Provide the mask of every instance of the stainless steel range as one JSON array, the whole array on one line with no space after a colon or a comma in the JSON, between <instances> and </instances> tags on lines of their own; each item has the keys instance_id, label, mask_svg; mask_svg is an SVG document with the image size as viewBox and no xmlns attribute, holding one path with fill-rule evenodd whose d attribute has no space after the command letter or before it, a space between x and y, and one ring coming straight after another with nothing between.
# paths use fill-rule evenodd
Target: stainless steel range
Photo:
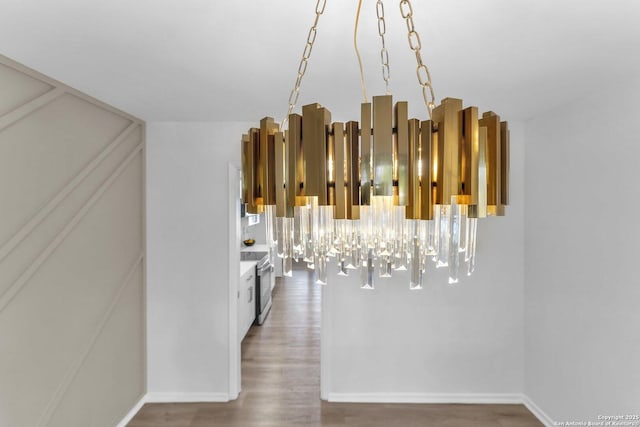
<instances>
[{"instance_id":1,"label":"stainless steel range","mask_svg":"<svg viewBox=\"0 0 640 427\"><path fill-rule=\"evenodd\" d=\"M257 263L256 300L256 322L258 325L262 325L268 314L272 304L271 293L271 276L273 273L273 268L268 255L266 255Z\"/></svg>"},{"instance_id":2,"label":"stainless steel range","mask_svg":"<svg viewBox=\"0 0 640 427\"><path fill-rule=\"evenodd\" d=\"M256 276L255 295L255 311L256 315L254 324L262 325L268 314L272 304L271 297L271 276L273 273L273 267L271 263L267 252L261 251L255 252L241 252L241 260L245 261L254 260L258 260L256 268L257 272Z\"/></svg>"}]
</instances>

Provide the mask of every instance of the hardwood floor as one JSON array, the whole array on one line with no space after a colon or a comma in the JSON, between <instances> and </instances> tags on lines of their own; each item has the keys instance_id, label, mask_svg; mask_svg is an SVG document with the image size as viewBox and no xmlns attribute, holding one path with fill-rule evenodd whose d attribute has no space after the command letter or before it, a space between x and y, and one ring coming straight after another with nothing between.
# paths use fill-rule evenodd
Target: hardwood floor
<instances>
[{"instance_id":1,"label":"hardwood floor","mask_svg":"<svg viewBox=\"0 0 640 427\"><path fill-rule=\"evenodd\" d=\"M242 391L238 400L227 403L180 403L146 404L127 426L134 427L277 426L319 425L324 426L430 426L439 427L472 426L537 427L542 425L523 405L396 404L368 404L328 403L320 400L320 287L313 284L306 269L294 270L294 277L277 281L273 296L273 306L264 326L252 326L242 345Z\"/></svg>"}]
</instances>

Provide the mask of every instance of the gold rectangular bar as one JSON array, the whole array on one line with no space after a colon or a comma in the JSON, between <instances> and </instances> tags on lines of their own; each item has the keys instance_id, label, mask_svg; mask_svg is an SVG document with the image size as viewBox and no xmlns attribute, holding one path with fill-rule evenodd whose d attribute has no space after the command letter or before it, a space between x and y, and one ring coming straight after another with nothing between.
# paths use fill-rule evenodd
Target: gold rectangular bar
<instances>
[{"instance_id":1,"label":"gold rectangular bar","mask_svg":"<svg viewBox=\"0 0 640 427\"><path fill-rule=\"evenodd\" d=\"M393 148L392 97L391 95L373 96L373 194L377 196L393 196Z\"/></svg>"},{"instance_id":2,"label":"gold rectangular bar","mask_svg":"<svg viewBox=\"0 0 640 427\"><path fill-rule=\"evenodd\" d=\"M323 177L324 179L320 181L321 188L324 188L324 202L319 195L319 205L332 205L328 199L328 179L327 162L329 154L328 149L328 140L331 123L331 113L325 108L320 108L317 117L317 126L319 130L318 134L320 141L324 141L324 152L322 152L320 157L324 160L325 173Z\"/></svg>"},{"instance_id":3,"label":"gold rectangular bar","mask_svg":"<svg viewBox=\"0 0 640 427\"><path fill-rule=\"evenodd\" d=\"M253 170L251 146L251 140L249 134L243 134L241 145L242 149L241 153L242 157L242 203L247 204L252 197L251 187Z\"/></svg>"},{"instance_id":4,"label":"gold rectangular bar","mask_svg":"<svg viewBox=\"0 0 640 427\"><path fill-rule=\"evenodd\" d=\"M502 206L501 197L501 157L500 120L499 116L492 112L485 112L479 122L479 125L487 129L486 150L487 189L487 206ZM487 212L494 213L498 211L492 208Z\"/></svg>"},{"instance_id":5,"label":"gold rectangular bar","mask_svg":"<svg viewBox=\"0 0 640 427\"><path fill-rule=\"evenodd\" d=\"M317 150L315 136L315 117L316 111L319 107L319 104L316 103L302 106L302 144L304 155L303 161L304 173L304 196L318 196L312 192L312 186L314 191L317 190L318 171L314 167L314 161L320 160L315 157Z\"/></svg>"},{"instance_id":6,"label":"gold rectangular bar","mask_svg":"<svg viewBox=\"0 0 640 427\"><path fill-rule=\"evenodd\" d=\"M276 217L285 217L287 213L286 193L285 184L285 164L286 166L285 157L285 148L286 144L283 132L277 131L274 136L275 180Z\"/></svg>"},{"instance_id":7,"label":"gold rectangular bar","mask_svg":"<svg viewBox=\"0 0 640 427\"><path fill-rule=\"evenodd\" d=\"M469 204L473 205L477 205L478 189L478 123L478 111L477 107L469 107L464 109L460 112L461 136L461 186L462 194L469 196L470 201Z\"/></svg>"},{"instance_id":8,"label":"gold rectangular bar","mask_svg":"<svg viewBox=\"0 0 640 427\"><path fill-rule=\"evenodd\" d=\"M407 201L405 215L406 219L421 219L420 204L420 181L424 165L421 161L420 136L420 122L416 119L410 119L408 122L408 148L407 173L408 177L407 186Z\"/></svg>"},{"instance_id":9,"label":"gold rectangular bar","mask_svg":"<svg viewBox=\"0 0 640 427\"><path fill-rule=\"evenodd\" d=\"M408 103L404 101L396 103L394 112L395 130L395 144L394 151L395 155L394 164L394 181L397 182L397 191L398 197L396 205L405 207L408 203L408 189L409 173L408 169L409 153L409 149L408 134L409 130L408 121Z\"/></svg>"},{"instance_id":10,"label":"gold rectangular bar","mask_svg":"<svg viewBox=\"0 0 640 427\"><path fill-rule=\"evenodd\" d=\"M260 180L260 184L263 200L263 204L270 205L275 204L275 187L274 183L275 175L275 171L273 163L274 160L272 146L273 140L268 137L273 136L278 126L271 117L266 117L260 120L260 149L259 153L260 171L261 176Z\"/></svg>"},{"instance_id":11,"label":"gold rectangular bar","mask_svg":"<svg viewBox=\"0 0 640 427\"><path fill-rule=\"evenodd\" d=\"M359 197L360 187L359 148L358 121L351 121L346 123L345 144L345 169L346 191L346 219L359 219L359 208L358 208L360 196Z\"/></svg>"},{"instance_id":12,"label":"gold rectangular bar","mask_svg":"<svg viewBox=\"0 0 640 427\"><path fill-rule=\"evenodd\" d=\"M460 138L459 111L462 110L462 99L446 98L433 111L433 120L437 125L438 136L437 141L437 178L436 182L437 192L437 197L436 204L449 205L451 202L451 196L455 196L461 194L461 188L459 176L460 168Z\"/></svg>"},{"instance_id":13,"label":"gold rectangular bar","mask_svg":"<svg viewBox=\"0 0 640 427\"><path fill-rule=\"evenodd\" d=\"M304 196L304 158L302 140L302 116L295 114L290 114L288 122L289 126L287 133L289 139L287 147L287 201L290 208L297 206L296 201L298 196Z\"/></svg>"},{"instance_id":14,"label":"gold rectangular bar","mask_svg":"<svg viewBox=\"0 0 640 427\"><path fill-rule=\"evenodd\" d=\"M328 200L327 195L327 133L330 122L330 112L318 104L310 104L303 107L302 132L303 136L305 175L305 196L318 196L318 206L327 205Z\"/></svg>"},{"instance_id":15,"label":"gold rectangular bar","mask_svg":"<svg viewBox=\"0 0 640 427\"><path fill-rule=\"evenodd\" d=\"M346 158L344 124L339 122L332 124L333 130L334 155L333 174L335 177L335 202L334 219L347 219L346 198L346 183L348 179L348 171Z\"/></svg>"},{"instance_id":16,"label":"gold rectangular bar","mask_svg":"<svg viewBox=\"0 0 640 427\"><path fill-rule=\"evenodd\" d=\"M326 180L327 186L326 190L327 194L327 205L335 206L336 200L336 177L335 170L336 166L335 161L335 144L336 144L333 132L333 124L330 127L330 132L328 132L327 141L327 150L326 154L327 162L327 173Z\"/></svg>"},{"instance_id":17,"label":"gold rectangular bar","mask_svg":"<svg viewBox=\"0 0 640 427\"><path fill-rule=\"evenodd\" d=\"M485 127L479 126L478 133L478 174L477 199L476 204L469 205L468 216L470 218L485 218L487 215L487 178L486 155L487 130Z\"/></svg>"},{"instance_id":18,"label":"gold rectangular bar","mask_svg":"<svg viewBox=\"0 0 640 427\"><path fill-rule=\"evenodd\" d=\"M420 219L429 220L433 220L434 208L433 188L432 178L434 174L433 170L432 155L434 151L434 125L433 120L422 121L420 128L420 140L419 157L418 159L421 171L420 196Z\"/></svg>"},{"instance_id":19,"label":"gold rectangular bar","mask_svg":"<svg viewBox=\"0 0 640 427\"><path fill-rule=\"evenodd\" d=\"M295 190L293 190L293 199L290 193L295 186L295 176L293 181L290 180L290 174L291 169L290 160L290 145L291 147L290 129L284 130L284 183L283 181L284 188L285 212L285 217L289 218L293 218L294 214L295 196Z\"/></svg>"},{"instance_id":20,"label":"gold rectangular bar","mask_svg":"<svg viewBox=\"0 0 640 427\"><path fill-rule=\"evenodd\" d=\"M267 168L268 168L267 173L267 198L264 204L271 205L276 205L276 176L275 164L276 158L275 137L275 133L267 135L267 143L268 141L267 150L267 155L268 159Z\"/></svg>"},{"instance_id":21,"label":"gold rectangular bar","mask_svg":"<svg viewBox=\"0 0 640 427\"><path fill-rule=\"evenodd\" d=\"M497 206L493 205L487 207L487 215L490 216L505 216L505 205L501 205Z\"/></svg>"},{"instance_id":22,"label":"gold rectangular bar","mask_svg":"<svg viewBox=\"0 0 640 427\"><path fill-rule=\"evenodd\" d=\"M440 198L439 192L440 193L442 189L442 179L439 173L440 169L438 163L439 159L438 152L438 146L439 136L437 123L432 121L431 150L429 161L431 172L431 188L432 200L435 205Z\"/></svg>"},{"instance_id":23,"label":"gold rectangular bar","mask_svg":"<svg viewBox=\"0 0 640 427\"><path fill-rule=\"evenodd\" d=\"M505 121L500 123L501 137L501 205L509 205L509 185L510 163L510 134L507 122Z\"/></svg>"},{"instance_id":24,"label":"gold rectangular bar","mask_svg":"<svg viewBox=\"0 0 640 427\"><path fill-rule=\"evenodd\" d=\"M254 151L254 159L256 166L254 176L254 199L256 205L262 205L264 200L263 196L264 192L264 183L266 172L264 171L266 162L266 140L265 138L264 148L260 138L260 129L251 128L251 135Z\"/></svg>"},{"instance_id":25,"label":"gold rectangular bar","mask_svg":"<svg viewBox=\"0 0 640 427\"><path fill-rule=\"evenodd\" d=\"M361 103L361 129L360 133L361 149L360 176L360 205L370 205L371 203L372 165L372 143L371 139L372 135L371 120L372 116L371 107L371 103Z\"/></svg>"},{"instance_id":26,"label":"gold rectangular bar","mask_svg":"<svg viewBox=\"0 0 640 427\"><path fill-rule=\"evenodd\" d=\"M252 171L251 193L250 202L247 207L247 212L257 214L261 213L264 211L262 187L262 180L263 176L262 171L262 164L260 161L260 130L256 128L250 128L250 146L251 158L248 164L253 164Z\"/></svg>"}]
</instances>

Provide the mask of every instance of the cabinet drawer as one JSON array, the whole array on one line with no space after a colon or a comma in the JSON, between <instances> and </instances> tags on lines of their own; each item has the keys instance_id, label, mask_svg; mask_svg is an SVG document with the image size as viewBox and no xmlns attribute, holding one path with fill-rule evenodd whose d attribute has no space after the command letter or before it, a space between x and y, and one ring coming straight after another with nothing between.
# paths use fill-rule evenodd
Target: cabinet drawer
<instances>
[{"instance_id":1,"label":"cabinet drawer","mask_svg":"<svg viewBox=\"0 0 640 427\"><path fill-rule=\"evenodd\" d=\"M244 338L253 323L255 316L255 295L256 273L255 267L241 276L238 285L238 332L240 341Z\"/></svg>"}]
</instances>

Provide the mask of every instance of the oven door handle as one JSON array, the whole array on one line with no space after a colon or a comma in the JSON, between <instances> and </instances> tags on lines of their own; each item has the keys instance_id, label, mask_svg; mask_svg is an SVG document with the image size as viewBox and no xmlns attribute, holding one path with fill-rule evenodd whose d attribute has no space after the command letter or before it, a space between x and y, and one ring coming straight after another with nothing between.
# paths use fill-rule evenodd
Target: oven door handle
<instances>
[{"instance_id":1,"label":"oven door handle","mask_svg":"<svg viewBox=\"0 0 640 427\"><path fill-rule=\"evenodd\" d=\"M267 272L271 272L272 271L272 267L271 264L268 264L262 267L258 270L258 275L260 275L260 276Z\"/></svg>"}]
</instances>

